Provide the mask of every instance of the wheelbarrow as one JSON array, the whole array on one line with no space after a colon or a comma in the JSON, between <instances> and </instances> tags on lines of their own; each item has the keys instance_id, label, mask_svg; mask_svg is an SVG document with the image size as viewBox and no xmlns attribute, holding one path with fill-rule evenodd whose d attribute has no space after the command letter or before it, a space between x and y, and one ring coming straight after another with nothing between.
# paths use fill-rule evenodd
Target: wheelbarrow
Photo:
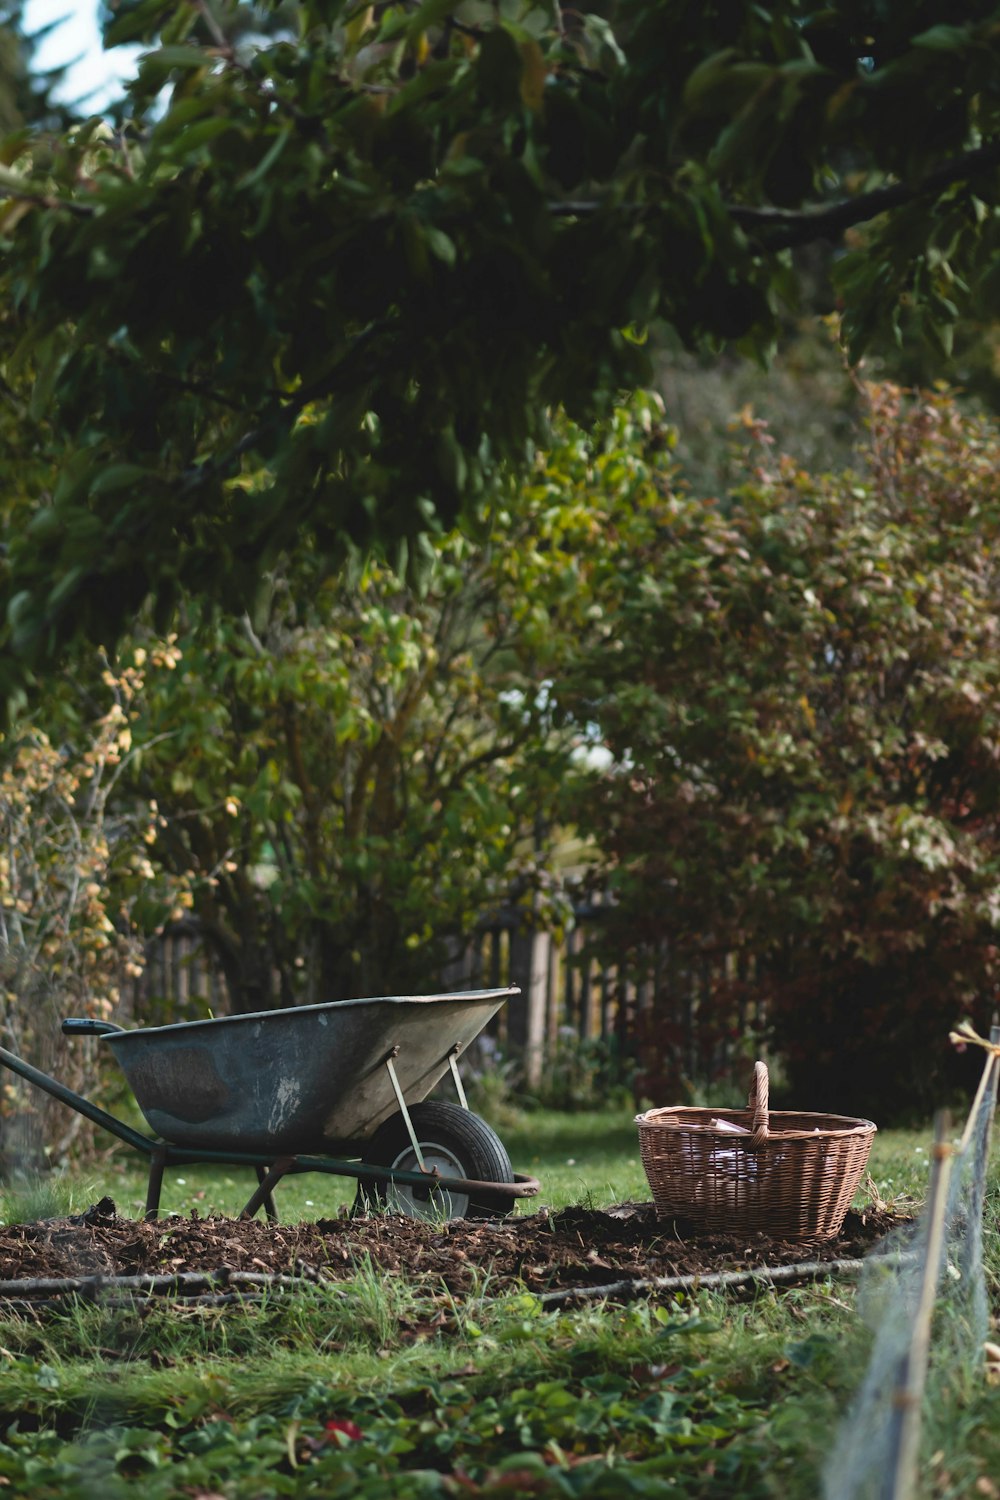
<instances>
[{"instance_id":1,"label":"wheelbarrow","mask_svg":"<svg viewBox=\"0 0 1000 1500\"><path fill-rule=\"evenodd\" d=\"M157 1218L166 1167L208 1162L255 1169L258 1185L239 1216L247 1219L263 1208L271 1221L277 1218L272 1191L285 1175L311 1171L357 1179L356 1210L385 1207L417 1218L500 1217L540 1189L537 1179L514 1173L500 1138L468 1106L457 1059L517 987L448 994L357 999L131 1030L88 1018L66 1018L61 1025L65 1035L96 1035L110 1047L154 1136L142 1133L2 1047L0 1063L125 1142L150 1160L145 1218ZM427 1101L428 1093L450 1071L458 1102Z\"/></svg>"}]
</instances>

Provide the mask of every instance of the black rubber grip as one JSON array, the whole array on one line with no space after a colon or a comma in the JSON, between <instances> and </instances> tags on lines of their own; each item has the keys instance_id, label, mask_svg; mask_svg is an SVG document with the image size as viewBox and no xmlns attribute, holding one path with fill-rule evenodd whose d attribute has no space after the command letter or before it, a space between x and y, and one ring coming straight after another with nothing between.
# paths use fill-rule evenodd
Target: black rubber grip
<instances>
[{"instance_id":1,"label":"black rubber grip","mask_svg":"<svg viewBox=\"0 0 1000 1500\"><path fill-rule=\"evenodd\" d=\"M113 1023L86 1017L82 1018L65 1018L61 1024L62 1033L70 1036L77 1035L103 1035L120 1032L123 1028Z\"/></svg>"}]
</instances>

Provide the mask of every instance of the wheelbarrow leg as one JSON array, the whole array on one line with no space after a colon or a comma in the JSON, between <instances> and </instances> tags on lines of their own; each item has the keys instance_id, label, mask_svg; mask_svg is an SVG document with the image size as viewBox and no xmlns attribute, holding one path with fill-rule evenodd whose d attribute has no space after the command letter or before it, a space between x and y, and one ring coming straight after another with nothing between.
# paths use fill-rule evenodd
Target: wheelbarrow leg
<instances>
[{"instance_id":1,"label":"wheelbarrow leg","mask_svg":"<svg viewBox=\"0 0 1000 1500\"><path fill-rule=\"evenodd\" d=\"M409 1136L415 1158L422 1172L425 1166L422 1149L413 1125L408 1107L394 1068L393 1059L399 1053L400 1047L396 1044L385 1059L385 1064L404 1124Z\"/></svg>"},{"instance_id":2,"label":"wheelbarrow leg","mask_svg":"<svg viewBox=\"0 0 1000 1500\"><path fill-rule=\"evenodd\" d=\"M258 1168L259 1185L239 1215L240 1219L251 1219L263 1205L269 1219L277 1217L274 1208L272 1190L281 1179L295 1164L295 1157L283 1157L276 1160L265 1174L262 1169Z\"/></svg>"},{"instance_id":3,"label":"wheelbarrow leg","mask_svg":"<svg viewBox=\"0 0 1000 1500\"><path fill-rule=\"evenodd\" d=\"M267 1190L262 1200L268 1222L276 1223L278 1217L271 1191ZM255 1168L258 1183L261 1187L265 1183L266 1177L265 1167L259 1165Z\"/></svg>"},{"instance_id":4,"label":"wheelbarrow leg","mask_svg":"<svg viewBox=\"0 0 1000 1500\"><path fill-rule=\"evenodd\" d=\"M148 1221L155 1221L158 1217L162 1183L166 1162L166 1150L164 1146L154 1146L150 1153L150 1164L144 1217Z\"/></svg>"}]
</instances>

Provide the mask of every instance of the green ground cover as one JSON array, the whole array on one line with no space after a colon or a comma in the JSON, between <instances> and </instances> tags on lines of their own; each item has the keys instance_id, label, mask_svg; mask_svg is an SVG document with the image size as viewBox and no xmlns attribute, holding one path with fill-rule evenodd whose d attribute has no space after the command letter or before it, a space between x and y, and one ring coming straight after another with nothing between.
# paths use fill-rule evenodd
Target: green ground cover
<instances>
[{"instance_id":1,"label":"green ground cover","mask_svg":"<svg viewBox=\"0 0 1000 1500\"><path fill-rule=\"evenodd\" d=\"M143 1500L269 1500L273 1496L356 1496L361 1500L433 1496L730 1497L734 1500L815 1500L832 1429L862 1370L868 1337L854 1313L852 1284L837 1280L781 1292L759 1289L748 1298L699 1295L552 1311L528 1293L495 1296L485 1273L475 1295L464 1300L366 1272L338 1289L312 1287L250 1307L73 1306L41 1323L8 1316L0 1322L0 1488L46 1500L111 1500L142 1495ZM504 1119L501 1133L518 1168L538 1174L549 1206L647 1196L630 1115L620 1111L567 1116L544 1112ZM923 1494L947 1500L982 1493L1000 1468L1000 1396L982 1382L961 1391L954 1420L926 1458ZM49 1185L47 1197L3 1202L8 1216L82 1206L109 1191L123 1212L138 1212L144 1188L137 1160L116 1152L93 1170ZM870 1164L878 1196L910 1208L926 1191L929 1131L880 1132ZM238 1208L245 1185L229 1173L187 1169L168 1180L164 1209L205 1214ZM301 1178L285 1187L278 1207L286 1219L322 1217L317 1195L338 1187L333 1179Z\"/></svg>"}]
</instances>

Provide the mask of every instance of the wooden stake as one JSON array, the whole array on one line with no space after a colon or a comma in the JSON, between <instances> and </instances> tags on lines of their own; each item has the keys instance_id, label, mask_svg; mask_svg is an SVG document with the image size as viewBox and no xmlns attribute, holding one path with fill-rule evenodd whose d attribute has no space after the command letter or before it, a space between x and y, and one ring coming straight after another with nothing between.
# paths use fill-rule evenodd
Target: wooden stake
<instances>
[{"instance_id":1,"label":"wooden stake","mask_svg":"<svg viewBox=\"0 0 1000 1500\"><path fill-rule=\"evenodd\" d=\"M912 1500L915 1490L923 1398L926 1380L930 1335L943 1249L946 1213L953 1152L948 1140L951 1126L949 1113L941 1111L936 1116L928 1201L926 1253L919 1299L910 1344L900 1361L895 1394L886 1483L882 1493L883 1500Z\"/></svg>"}]
</instances>

